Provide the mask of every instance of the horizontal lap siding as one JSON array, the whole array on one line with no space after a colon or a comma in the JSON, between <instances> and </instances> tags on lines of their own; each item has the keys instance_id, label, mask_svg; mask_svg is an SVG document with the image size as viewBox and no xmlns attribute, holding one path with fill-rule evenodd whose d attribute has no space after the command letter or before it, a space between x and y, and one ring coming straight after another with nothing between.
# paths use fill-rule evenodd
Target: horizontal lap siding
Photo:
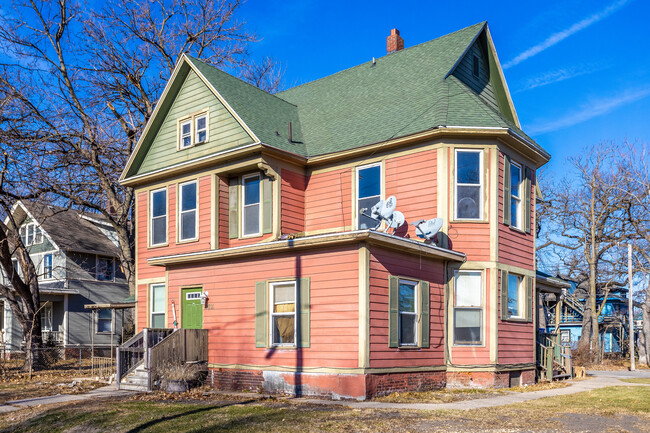
<instances>
[{"instance_id":1,"label":"horizontal lap siding","mask_svg":"<svg viewBox=\"0 0 650 433\"><path fill-rule=\"evenodd\" d=\"M478 223L456 222L449 225L448 235L450 242L450 249L465 253L468 261L490 261L490 227L489 223Z\"/></svg>"},{"instance_id":2,"label":"horizontal lap siding","mask_svg":"<svg viewBox=\"0 0 650 433\"><path fill-rule=\"evenodd\" d=\"M498 302L499 308L498 312L499 316L498 335L498 364L528 363L534 362L535 340L534 336L535 330L532 322L526 323L501 320L501 294L499 290ZM501 288L501 279L499 275L499 288Z\"/></svg>"},{"instance_id":3,"label":"horizontal lap siding","mask_svg":"<svg viewBox=\"0 0 650 433\"><path fill-rule=\"evenodd\" d=\"M295 366L298 361L305 367L358 367L358 250L351 247L322 252L307 252L296 256L286 255L264 256L255 258L173 268L169 273L169 309L173 299L180 306L179 288L183 286L200 285L209 293L208 308L203 311L204 328L209 329L209 363ZM273 279L296 277L310 277L310 340L311 346L300 351L292 350L274 350L255 347L255 282Z\"/></svg>"},{"instance_id":4,"label":"horizontal lap siding","mask_svg":"<svg viewBox=\"0 0 650 433\"><path fill-rule=\"evenodd\" d=\"M372 247L370 259L370 299L370 368L379 368L433 366L439 366L444 364L444 312L443 308L444 300L444 263L422 258L404 255L398 252ZM430 347L426 349L397 349L388 347L388 275L393 275L420 280L430 281Z\"/></svg>"},{"instance_id":5,"label":"horizontal lap siding","mask_svg":"<svg viewBox=\"0 0 650 433\"><path fill-rule=\"evenodd\" d=\"M290 171L282 168L281 175L282 179L281 200L281 229L282 233L288 233L303 232L305 224L305 192L306 180L304 175Z\"/></svg>"},{"instance_id":6,"label":"horizontal lap siding","mask_svg":"<svg viewBox=\"0 0 650 433\"><path fill-rule=\"evenodd\" d=\"M397 231L400 236L405 236L408 232L408 237L416 238L415 227L409 224L420 219L430 219L437 216L437 150L429 150L389 159L385 162L385 193L386 197L393 195L397 198L397 209L404 214L406 222L402 229Z\"/></svg>"},{"instance_id":7,"label":"horizontal lap siding","mask_svg":"<svg viewBox=\"0 0 650 433\"><path fill-rule=\"evenodd\" d=\"M137 328L136 332L138 332L144 328L148 326L147 313L147 297L149 286L145 284L138 284L137 287L136 306Z\"/></svg>"},{"instance_id":8,"label":"horizontal lap siding","mask_svg":"<svg viewBox=\"0 0 650 433\"><path fill-rule=\"evenodd\" d=\"M480 346L454 346L452 337L450 337L451 353L451 363L454 365L473 365L490 364L490 336L492 333L490 314L492 307L490 294L493 289L490 283L493 269L485 269L483 273L483 283L485 290L485 298L484 296L485 307L483 311L483 337L484 345ZM453 309L450 318L452 328L453 326Z\"/></svg>"},{"instance_id":9,"label":"horizontal lap siding","mask_svg":"<svg viewBox=\"0 0 650 433\"><path fill-rule=\"evenodd\" d=\"M535 253L534 248L534 238L535 228L534 223L535 199L534 178L531 184L531 222L530 220L531 233L527 234L513 229L503 223L503 208L504 204L503 189L504 164L505 162L504 153L499 152L499 196L499 262L507 264L517 266L527 269L534 270Z\"/></svg>"},{"instance_id":10,"label":"horizontal lap siding","mask_svg":"<svg viewBox=\"0 0 650 433\"><path fill-rule=\"evenodd\" d=\"M343 169L323 173L313 174L307 178L307 183L305 195L305 230L310 231L332 229L352 225L351 216L352 205L351 201L352 187L352 169Z\"/></svg>"}]
</instances>

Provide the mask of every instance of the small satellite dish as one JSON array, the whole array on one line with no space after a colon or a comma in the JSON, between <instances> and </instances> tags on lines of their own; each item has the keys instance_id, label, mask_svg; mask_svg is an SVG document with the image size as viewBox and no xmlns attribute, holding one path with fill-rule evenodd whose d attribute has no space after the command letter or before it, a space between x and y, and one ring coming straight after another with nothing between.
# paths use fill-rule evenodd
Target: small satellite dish
<instances>
[{"instance_id":1,"label":"small satellite dish","mask_svg":"<svg viewBox=\"0 0 650 433\"><path fill-rule=\"evenodd\" d=\"M396 196L390 196L385 200L381 200L370 208L370 214L367 213L367 208L360 209L360 213L365 216L373 219L377 221L377 225L375 226L375 230L380 227L382 221L388 222L384 231L385 233L390 227L395 230L405 223L405 218L403 214L396 210Z\"/></svg>"},{"instance_id":2,"label":"small satellite dish","mask_svg":"<svg viewBox=\"0 0 650 433\"><path fill-rule=\"evenodd\" d=\"M432 240L433 238L439 231L442 228L443 222L442 218L434 218L427 220L422 219L410 224L416 226L416 235L421 238L429 240Z\"/></svg>"},{"instance_id":3,"label":"small satellite dish","mask_svg":"<svg viewBox=\"0 0 650 433\"><path fill-rule=\"evenodd\" d=\"M393 216L390 222L387 226L387 228L391 228L396 229L402 226L405 222L405 218L402 212L398 211L394 211Z\"/></svg>"}]
</instances>

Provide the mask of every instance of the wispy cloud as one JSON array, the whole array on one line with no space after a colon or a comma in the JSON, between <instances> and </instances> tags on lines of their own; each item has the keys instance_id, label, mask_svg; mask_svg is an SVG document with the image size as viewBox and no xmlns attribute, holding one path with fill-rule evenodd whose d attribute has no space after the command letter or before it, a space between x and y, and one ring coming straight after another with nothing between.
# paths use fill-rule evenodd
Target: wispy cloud
<instances>
[{"instance_id":1,"label":"wispy cloud","mask_svg":"<svg viewBox=\"0 0 650 433\"><path fill-rule=\"evenodd\" d=\"M619 0L603 10L585 18L564 30L553 34L542 42L526 50L518 55L513 59L507 62L503 65L503 69L507 69L520 63L530 58L555 45L570 36L606 18L629 2L631 0Z\"/></svg>"},{"instance_id":2,"label":"wispy cloud","mask_svg":"<svg viewBox=\"0 0 650 433\"><path fill-rule=\"evenodd\" d=\"M526 79L519 83L514 93L518 93L555 83L581 76L586 75L607 69L610 66L596 65L580 65L578 66L571 66L551 71L545 72L536 76Z\"/></svg>"},{"instance_id":3,"label":"wispy cloud","mask_svg":"<svg viewBox=\"0 0 650 433\"><path fill-rule=\"evenodd\" d=\"M577 111L572 112L552 121L545 122L541 122L526 129L526 132L531 135L541 134L558 130L569 127L608 113L620 107L650 96L650 87L638 89L629 90L619 95L612 97L598 99L585 104Z\"/></svg>"}]
</instances>

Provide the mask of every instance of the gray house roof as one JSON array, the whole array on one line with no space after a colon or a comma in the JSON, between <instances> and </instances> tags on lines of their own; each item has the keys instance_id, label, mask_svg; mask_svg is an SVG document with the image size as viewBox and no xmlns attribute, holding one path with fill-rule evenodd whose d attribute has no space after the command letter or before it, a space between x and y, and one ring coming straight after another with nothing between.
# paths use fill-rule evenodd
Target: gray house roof
<instances>
[{"instance_id":1,"label":"gray house roof","mask_svg":"<svg viewBox=\"0 0 650 433\"><path fill-rule=\"evenodd\" d=\"M21 201L21 203L56 244L63 250L119 257L119 249L98 227L95 223L89 221L87 217L107 224L106 228L112 230L103 216L66 208L29 201Z\"/></svg>"}]
</instances>

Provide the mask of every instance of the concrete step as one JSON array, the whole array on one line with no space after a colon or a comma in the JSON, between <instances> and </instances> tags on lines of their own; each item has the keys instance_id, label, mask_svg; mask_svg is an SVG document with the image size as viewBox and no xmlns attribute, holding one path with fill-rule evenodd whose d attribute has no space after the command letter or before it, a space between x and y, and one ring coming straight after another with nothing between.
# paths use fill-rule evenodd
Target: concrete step
<instances>
[{"instance_id":1,"label":"concrete step","mask_svg":"<svg viewBox=\"0 0 650 433\"><path fill-rule=\"evenodd\" d=\"M147 387L143 385L137 385L133 384L121 383L120 385L120 389L123 390L141 391L145 392L147 391Z\"/></svg>"}]
</instances>

